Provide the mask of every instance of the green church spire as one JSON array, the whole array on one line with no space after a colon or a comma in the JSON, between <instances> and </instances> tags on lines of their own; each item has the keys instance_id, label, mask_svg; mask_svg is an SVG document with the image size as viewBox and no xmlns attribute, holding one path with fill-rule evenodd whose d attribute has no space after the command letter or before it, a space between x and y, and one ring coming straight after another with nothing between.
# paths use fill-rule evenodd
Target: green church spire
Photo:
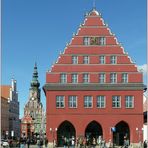
<instances>
[{"instance_id":1,"label":"green church spire","mask_svg":"<svg viewBox=\"0 0 148 148\"><path fill-rule=\"evenodd\" d=\"M40 85L39 81L38 80L38 74L37 67L37 63L35 62L34 70L31 83L31 87L36 87L37 89Z\"/></svg>"}]
</instances>

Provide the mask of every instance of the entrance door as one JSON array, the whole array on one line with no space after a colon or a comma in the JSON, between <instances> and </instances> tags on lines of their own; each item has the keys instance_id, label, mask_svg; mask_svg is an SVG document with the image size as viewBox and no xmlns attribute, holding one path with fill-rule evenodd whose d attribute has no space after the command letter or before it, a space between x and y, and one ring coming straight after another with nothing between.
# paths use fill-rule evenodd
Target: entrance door
<instances>
[{"instance_id":1,"label":"entrance door","mask_svg":"<svg viewBox=\"0 0 148 148\"><path fill-rule=\"evenodd\" d=\"M75 138L76 136L76 134L74 126L69 121L65 121L63 122L62 122L58 128L57 135L57 142L58 146L63 146L64 140L64 138L66 138L68 142L69 140L70 142L71 138Z\"/></svg>"},{"instance_id":2,"label":"entrance door","mask_svg":"<svg viewBox=\"0 0 148 148\"><path fill-rule=\"evenodd\" d=\"M129 140L129 144L130 142L130 132L128 124L123 121L119 122L115 127L116 127L116 132L113 133L113 141L115 145L120 146L124 145L124 138L127 137L125 138Z\"/></svg>"},{"instance_id":3,"label":"entrance door","mask_svg":"<svg viewBox=\"0 0 148 148\"><path fill-rule=\"evenodd\" d=\"M95 138L96 140L99 136L103 136L102 128L100 124L98 122L94 121L93 121L91 122L87 125L87 126L85 130L85 137L88 138L91 143L92 143L92 139Z\"/></svg>"}]
</instances>

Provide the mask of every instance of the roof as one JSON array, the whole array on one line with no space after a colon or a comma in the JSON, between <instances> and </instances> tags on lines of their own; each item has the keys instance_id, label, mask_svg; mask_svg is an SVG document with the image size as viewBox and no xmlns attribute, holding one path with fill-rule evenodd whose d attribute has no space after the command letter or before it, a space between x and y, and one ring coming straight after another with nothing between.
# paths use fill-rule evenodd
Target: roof
<instances>
[{"instance_id":1,"label":"roof","mask_svg":"<svg viewBox=\"0 0 148 148\"><path fill-rule=\"evenodd\" d=\"M4 99L8 99L10 96L10 90L11 86L9 85L1 85L0 88L1 92L0 90L1 97L6 98Z\"/></svg>"}]
</instances>

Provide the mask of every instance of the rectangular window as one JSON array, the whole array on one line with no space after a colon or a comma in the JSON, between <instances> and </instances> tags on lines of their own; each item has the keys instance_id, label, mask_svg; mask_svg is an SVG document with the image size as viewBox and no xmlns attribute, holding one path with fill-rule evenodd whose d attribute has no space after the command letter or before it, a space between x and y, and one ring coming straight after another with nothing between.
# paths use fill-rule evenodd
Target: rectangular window
<instances>
[{"instance_id":1,"label":"rectangular window","mask_svg":"<svg viewBox=\"0 0 148 148\"><path fill-rule=\"evenodd\" d=\"M56 96L56 107L59 108L64 108L65 106L65 101L64 96Z\"/></svg>"},{"instance_id":2,"label":"rectangular window","mask_svg":"<svg viewBox=\"0 0 148 148\"><path fill-rule=\"evenodd\" d=\"M72 83L78 83L78 74L75 73L71 75L73 76L71 77L72 79Z\"/></svg>"},{"instance_id":3,"label":"rectangular window","mask_svg":"<svg viewBox=\"0 0 148 148\"><path fill-rule=\"evenodd\" d=\"M87 108L92 108L92 96L84 96L84 107Z\"/></svg>"},{"instance_id":4,"label":"rectangular window","mask_svg":"<svg viewBox=\"0 0 148 148\"><path fill-rule=\"evenodd\" d=\"M69 103L69 108L76 108L77 106L77 96L69 96L68 105Z\"/></svg>"},{"instance_id":5,"label":"rectangular window","mask_svg":"<svg viewBox=\"0 0 148 148\"><path fill-rule=\"evenodd\" d=\"M99 45L106 45L106 38L104 37L99 37Z\"/></svg>"},{"instance_id":6,"label":"rectangular window","mask_svg":"<svg viewBox=\"0 0 148 148\"><path fill-rule=\"evenodd\" d=\"M120 108L121 106L121 97L119 96L112 96L112 107L115 108Z\"/></svg>"},{"instance_id":7,"label":"rectangular window","mask_svg":"<svg viewBox=\"0 0 148 148\"><path fill-rule=\"evenodd\" d=\"M100 73L99 76L99 83L105 83L105 73Z\"/></svg>"},{"instance_id":8,"label":"rectangular window","mask_svg":"<svg viewBox=\"0 0 148 148\"><path fill-rule=\"evenodd\" d=\"M111 56L110 59L110 63L112 64L116 64L117 62L117 57L115 56Z\"/></svg>"},{"instance_id":9,"label":"rectangular window","mask_svg":"<svg viewBox=\"0 0 148 148\"><path fill-rule=\"evenodd\" d=\"M89 56L83 56L83 64L89 64Z\"/></svg>"},{"instance_id":10,"label":"rectangular window","mask_svg":"<svg viewBox=\"0 0 148 148\"><path fill-rule=\"evenodd\" d=\"M105 108L105 96L97 96L97 107L100 108Z\"/></svg>"},{"instance_id":11,"label":"rectangular window","mask_svg":"<svg viewBox=\"0 0 148 148\"><path fill-rule=\"evenodd\" d=\"M105 64L105 56L101 55L100 57L99 55L99 63L101 64Z\"/></svg>"},{"instance_id":12,"label":"rectangular window","mask_svg":"<svg viewBox=\"0 0 148 148\"><path fill-rule=\"evenodd\" d=\"M122 73L122 83L128 83L128 74L126 73Z\"/></svg>"},{"instance_id":13,"label":"rectangular window","mask_svg":"<svg viewBox=\"0 0 148 148\"><path fill-rule=\"evenodd\" d=\"M117 74L115 73L111 73L110 76L110 82L113 83L117 83Z\"/></svg>"},{"instance_id":14,"label":"rectangular window","mask_svg":"<svg viewBox=\"0 0 148 148\"><path fill-rule=\"evenodd\" d=\"M78 64L78 57L76 56L72 56L72 64Z\"/></svg>"},{"instance_id":15,"label":"rectangular window","mask_svg":"<svg viewBox=\"0 0 148 148\"><path fill-rule=\"evenodd\" d=\"M88 73L84 73L83 76L83 83L89 83L89 74Z\"/></svg>"},{"instance_id":16,"label":"rectangular window","mask_svg":"<svg viewBox=\"0 0 148 148\"><path fill-rule=\"evenodd\" d=\"M134 106L134 96L125 96L125 107L128 108L133 108Z\"/></svg>"},{"instance_id":17,"label":"rectangular window","mask_svg":"<svg viewBox=\"0 0 148 148\"><path fill-rule=\"evenodd\" d=\"M60 83L67 83L67 75L65 73L61 73L63 74L60 74Z\"/></svg>"},{"instance_id":18,"label":"rectangular window","mask_svg":"<svg viewBox=\"0 0 148 148\"><path fill-rule=\"evenodd\" d=\"M84 45L90 45L90 38L88 37L84 37Z\"/></svg>"}]
</instances>

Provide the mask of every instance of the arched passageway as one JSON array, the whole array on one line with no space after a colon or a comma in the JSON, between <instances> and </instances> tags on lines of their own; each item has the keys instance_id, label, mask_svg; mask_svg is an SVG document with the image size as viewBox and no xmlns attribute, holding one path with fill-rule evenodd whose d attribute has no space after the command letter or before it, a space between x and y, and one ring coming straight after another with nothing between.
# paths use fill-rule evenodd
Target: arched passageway
<instances>
[{"instance_id":1,"label":"arched passageway","mask_svg":"<svg viewBox=\"0 0 148 148\"><path fill-rule=\"evenodd\" d=\"M57 135L57 145L59 146L63 146L64 142L65 137L69 143L70 146L71 143L70 142L71 138L75 138L76 136L76 132L74 126L69 121L66 121L62 122L58 128Z\"/></svg>"},{"instance_id":2,"label":"arched passageway","mask_svg":"<svg viewBox=\"0 0 148 148\"><path fill-rule=\"evenodd\" d=\"M128 141L130 145L130 131L129 127L127 123L123 121L119 122L117 125L116 123L115 129L116 129L114 133L113 131L113 141L115 145L120 146L124 145L124 141L125 139L128 140Z\"/></svg>"},{"instance_id":3,"label":"arched passageway","mask_svg":"<svg viewBox=\"0 0 148 148\"><path fill-rule=\"evenodd\" d=\"M100 135L102 138L103 134L102 127L101 126L98 122L94 121L93 121L91 122L87 125L87 126L85 130L85 136L88 140L89 138L90 143L92 143L92 139L94 138L97 139Z\"/></svg>"}]
</instances>

